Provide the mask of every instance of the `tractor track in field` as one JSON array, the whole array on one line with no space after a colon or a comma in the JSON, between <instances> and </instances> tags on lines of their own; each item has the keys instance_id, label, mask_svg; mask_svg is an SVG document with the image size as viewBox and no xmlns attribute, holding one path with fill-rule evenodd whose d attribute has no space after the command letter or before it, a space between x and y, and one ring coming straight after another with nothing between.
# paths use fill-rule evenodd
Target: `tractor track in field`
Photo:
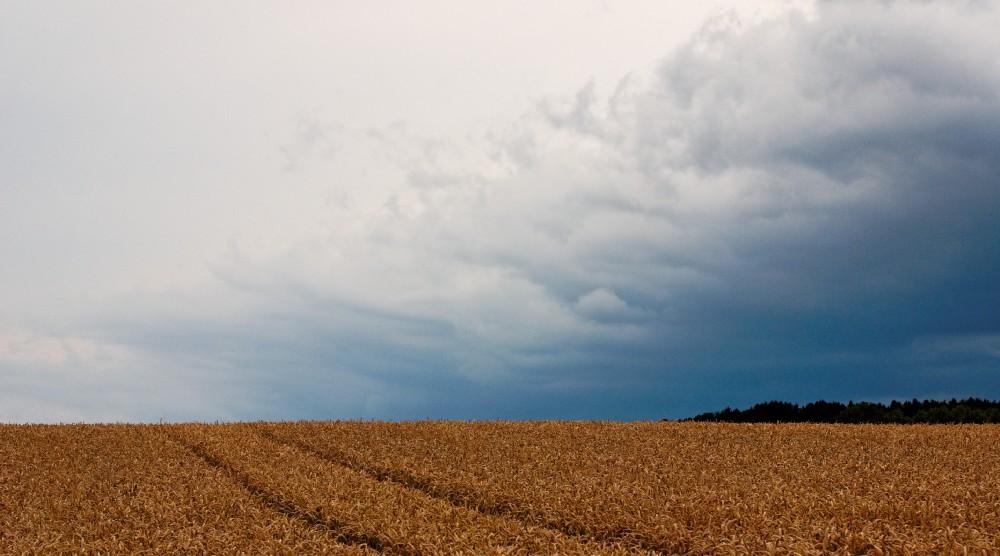
<instances>
[{"instance_id":1,"label":"tractor track in field","mask_svg":"<svg viewBox=\"0 0 1000 556\"><path fill-rule=\"evenodd\" d=\"M629 542L635 549L663 555L669 554L635 537L627 538L627 531L601 531L599 535L595 535L584 527L548 519L536 512L517 508L514 504L505 502L491 503L477 499L475 494L441 488L432 481L404 471L380 469L362 464L344 453L333 449L319 448L302 441L277 434L267 429L254 427L254 431L261 436L290 447L313 455L326 461L367 475L380 482L387 482L406 488L418 491L430 497L447 502L457 507L469 509L487 515L514 519L528 525L538 526L579 540L584 543Z\"/></svg>"},{"instance_id":2,"label":"tractor track in field","mask_svg":"<svg viewBox=\"0 0 1000 556\"><path fill-rule=\"evenodd\" d=\"M185 447L207 464L223 472L248 493L273 511L306 524L307 526L319 528L330 534L333 540L339 543L365 547L380 553L385 552L381 541L373 536L362 536L345 532L343 523L335 518L327 515L319 508L312 510L304 509L293 502L254 481L253 479L230 464L218 458L205 449L200 443L192 442L175 432L168 432L168 436ZM407 556L417 556L415 553Z\"/></svg>"}]
</instances>

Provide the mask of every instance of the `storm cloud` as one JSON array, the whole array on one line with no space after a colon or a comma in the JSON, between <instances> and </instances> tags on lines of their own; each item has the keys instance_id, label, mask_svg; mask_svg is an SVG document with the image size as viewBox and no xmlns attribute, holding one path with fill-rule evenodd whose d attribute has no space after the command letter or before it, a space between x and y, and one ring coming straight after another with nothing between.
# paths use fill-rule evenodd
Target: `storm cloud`
<instances>
[{"instance_id":1,"label":"storm cloud","mask_svg":"<svg viewBox=\"0 0 1000 556\"><path fill-rule=\"evenodd\" d=\"M150 154L153 168L130 176L117 164L75 177L32 166L30 156L5 156L2 169L15 185L5 191L3 250L11 254L21 243L51 252L15 255L0 279L11 286L0 354L2 419L12 419L551 418L644 419L670 417L775 399L794 401L970 396L1000 397L1000 108L1000 8L993 2L799 3L761 11L718 10L682 41L653 55L647 68L577 82L575 89L536 96L506 117L440 131L408 121L349 121L322 107L295 111L280 123L221 146L173 143L173 130L162 130L150 149L181 148L177 158ZM229 154L248 161L188 175L169 166L204 157L224 161ZM157 215L144 247L127 240L144 222L126 215L145 204ZM66 231L18 220L36 207ZM148 262L147 248L178 265L164 276ZM212 117L232 135L242 110ZM18 274L47 274L42 286L24 284ZM102 194L104 179L137 185ZM159 164L179 184L154 177ZM110 287L105 275L127 273Z\"/></svg>"}]
</instances>

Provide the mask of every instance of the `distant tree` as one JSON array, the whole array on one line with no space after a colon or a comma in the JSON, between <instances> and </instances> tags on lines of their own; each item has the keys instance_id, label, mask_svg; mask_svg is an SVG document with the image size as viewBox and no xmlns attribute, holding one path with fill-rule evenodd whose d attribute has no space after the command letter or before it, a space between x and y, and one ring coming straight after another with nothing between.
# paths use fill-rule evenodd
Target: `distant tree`
<instances>
[{"instance_id":1,"label":"distant tree","mask_svg":"<svg viewBox=\"0 0 1000 556\"><path fill-rule=\"evenodd\" d=\"M902 402L894 400L887 405L873 402L850 402L846 405L839 402L816 401L801 407L793 403L778 401L771 401L757 404L745 410L726 407L723 411L703 413L690 419L696 421L751 422L884 423L906 424L911 423L1000 423L1000 402L974 398L959 400L953 398L947 401L920 400L914 399Z\"/></svg>"},{"instance_id":2,"label":"distant tree","mask_svg":"<svg viewBox=\"0 0 1000 556\"><path fill-rule=\"evenodd\" d=\"M886 407L878 403L862 402L859 403L849 403L847 407L837 415L834 422L845 423L879 423L884 422Z\"/></svg>"},{"instance_id":3,"label":"distant tree","mask_svg":"<svg viewBox=\"0 0 1000 556\"><path fill-rule=\"evenodd\" d=\"M835 421L837 415L847 407L843 404L838 402L829 402L821 400L809 403L802 407L799 413L802 421L806 422L823 423L831 423Z\"/></svg>"},{"instance_id":4,"label":"distant tree","mask_svg":"<svg viewBox=\"0 0 1000 556\"><path fill-rule=\"evenodd\" d=\"M899 424L907 424L912 423L911 419L906 416L903 412L902 409L898 407L894 409L890 409L884 414L885 416L881 422Z\"/></svg>"},{"instance_id":5,"label":"distant tree","mask_svg":"<svg viewBox=\"0 0 1000 556\"><path fill-rule=\"evenodd\" d=\"M797 405L789 402L771 401L755 405L748 410L744 411L742 417L745 422L795 422L799 421L799 409Z\"/></svg>"}]
</instances>

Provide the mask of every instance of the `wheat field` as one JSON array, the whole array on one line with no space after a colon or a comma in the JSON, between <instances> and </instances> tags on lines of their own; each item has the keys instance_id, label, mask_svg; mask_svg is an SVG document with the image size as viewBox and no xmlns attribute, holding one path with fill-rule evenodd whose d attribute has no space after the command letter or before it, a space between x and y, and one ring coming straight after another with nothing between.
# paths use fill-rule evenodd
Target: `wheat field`
<instances>
[{"instance_id":1,"label":"wheat field","mask_svg":"<svg viewBox=\"0 0 1000 556\"><path fill-rule=\"evenodd\" d=\"M869 425L558 422L335 422L133 425L0 425L0 554L696 554L1000 554L1000 425Z\"/></svg>"}]
</instances>

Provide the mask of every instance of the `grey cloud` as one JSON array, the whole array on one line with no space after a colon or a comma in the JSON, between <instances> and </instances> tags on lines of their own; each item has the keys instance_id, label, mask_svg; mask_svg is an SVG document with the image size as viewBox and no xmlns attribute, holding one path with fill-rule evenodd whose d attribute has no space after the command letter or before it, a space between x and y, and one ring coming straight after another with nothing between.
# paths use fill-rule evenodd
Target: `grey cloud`
<instances>
[{"instance_id":1,"label":"grey cloud","mask_svg":"<svg viewBox=\"0 0 1000 556\"><path fill-rule=\"evenodd\" d=\"M329 160L342 148L340 136L344 135L346 131L342 125L327 121L322 116L318 109L298 112L285 129L280 131L277 137L271 137L285 161L283 167L284 171L294 171L300 169L303 164L310 160Z\"/></svg>"},{"instance_id":2,"label":"grey cloud","mask_svg":"<svg viewBox=\"0 0 1000 556\"><path fill-rule=\"evenodd\" d=\"M794 14L756 24L712 27L662 65L658 82L634 99L636 109L606 116L615 120L601 125L592 122L593 87L584 88L563 119L550 118L559 133L576 132L580 141L569 144L581 174L561 165L562 143L538 158L557 168L547 175L543 162L520 179L557 190L559 195L533 195L542 206L525 207L526 218L541 217L538 229L559 230L552 241L535 241L512 262L558 297L571 298L601 284L593 278L615 281L615 289L641 296L660 317L662 380L670 380L672 364L696 335L695 350L705 350L696 368L726 365L750 370L772 358L776 378L783 354L857 353L850 365L867 366L886 381L860 381L853 395L890 387L900 377L860 354L895 353L926 336L996 332L1000 325L996 312L1000 271L999 229L993 224L1000 209L1000 161L992 147L998 143L997 65L983 54L996 51L997 10L946 3L920 4L902 2L878 6L820 5L815 16ZM597 128L629 130L626 145L607 138L594 148ZM552 243L551 266L527 261ZM617 197L614 204L593 203L589 188ZM897 355L900 367L920 368L912 359ZM816 361L802 356L798 365L807 370ZM719 343L732 343L737 349L719 349Z\"/></svg>"},{"instance_id":3,"label":"grey cloud","mask_svg":"<svg viewBox=\"0 0 1000 556\"><path fill-rule=\"evenodd\" d=\"M425 374L437 362L442 376L462 376L473 384L532 384L541 389L582 379L605 389L629 382L639 388L664 389L664 406L686 396L665 385L686 384L690 390L728 389L729 395L796 396L821 383L835 396L886 395L906 382L904 367L923 373L911 345L942 334L994 334L1000 327L997 315L1000 231L992 224L1000 206L1000 161L992 148L1000 131L996 65L983 58L983 47L993 47L997 13L951 4L893 3L873 6L820 4L815 15L791 13L760 22L718 21L663 63L648 90L630 90L605 103L589 84L562 110L545 105L510 149L533 150L507 159L527 161L507 175L455 180L442 162L448 149L430 144L397 160L422 169L396 199L412 198L421 209L379 220L353 258L336 267L356 277L328 275L307 296L355 299L362 311L376 308L436 322L425 330L432 348L412 372ZM395 345L393 328L367 336L379 346ZM310 256L323 260L336 238ZM634 309L645 316L638 321L618 318Z\"/></svg>"},{"instance_id":4,"label":"grey cloud","mask_svg":"<svg viewBox=\"0 0 1000 556\"><path fill-rule=\"evenodd\" d=\"M996 38L986 30L996 24L994 9L983 13L946 2L923 4L900 2L880 6L858 3L822 3L814 19L796 12L741 29L739 21L708 27L691 43L671 56L661 69L662 82L658 90L668 101L649 100L651 137L682 135L686 141L668 143L680 146L678 154L702 168L724 168L729 164L744 165L813 146L826 157L839 138L850 137L843 145L864 151L902 133L920 134L974 115L989 113L996 101L997 81L995 64L986 53L997 49ZM896 140L892 146L899 148L905 144Z\"/></svg>"},{"instance_id":5,"label":"grey cloud","mask_svg":"<svg viewBox=\"0 0 1000 556\"><path fill-rule=\"evenodd\" d=\"M1000 229L995 225L1000 209L1000 68L995 61L1000 12L993 4L889 2L881 4L824 2L811 13L789 11L763 20L718 19L664 60L646 85L626 77L606 99L592 82L570 100L545 102L512 125L452 138L426 136L404 124L363 132L344 131L352 157L392 164L401 180L364 191L356 189L322 223L259 251L237 241L213 263L212 287L127 301L86 324L101 341L129 346L163 365L202 366L246 383L244 403L224 407L230 415L282 416L280 408L300 407L304 417L544 417L643 418L669 417L770 399L1000 395L995 340L1000 331ZM332 130L309 120L289 135L305 157L337 149Z\"/></svg>"}]
</instances>

